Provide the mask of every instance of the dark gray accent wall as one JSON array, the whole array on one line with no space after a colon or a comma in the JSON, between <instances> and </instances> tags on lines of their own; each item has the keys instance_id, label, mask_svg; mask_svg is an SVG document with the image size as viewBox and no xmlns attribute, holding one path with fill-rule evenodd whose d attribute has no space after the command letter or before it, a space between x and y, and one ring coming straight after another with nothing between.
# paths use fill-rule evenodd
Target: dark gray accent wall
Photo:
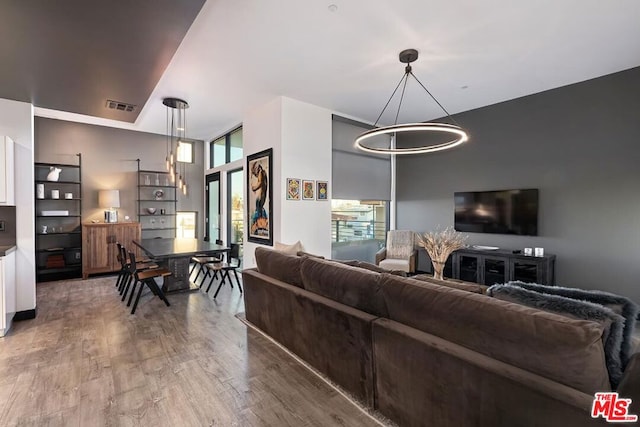
<instances>
[{"instance_id":1,"label":"dark gray accent wall","mask_svg":"<svg viewBox=\"0 0 640 427\"><path fill-rule=\"evenodd\" d=\"M559 285L605 290L629 296L640 303L640 67L626 71L467 112L455 116L456 120L470 132L470 143L452 150L428 155L397 157L397 227L420 232L453 225L453 192L526 188L540 189L539 236L533 237L470 233L469 243L496 246L506 249L521 249L525 247L543 247L547 253L557 254L556 281Z\"/></svg>"},{"instance_id":2,"label":"dark gray accent wall","mask_svg":"<svg viewBox=\"0 0 640 427\"><path fill-rule=\"evenodd\" d=\"M141 170L165 170L166 144L166 137L162 135L35 117L35 162L65 163L77 164L75 153L82 152L82 182L83 188L82 221L87 222L93 219L104 220L103 209L98 207L98 189L120 189L120 199L119 220L123 222L125 214L137 221L137 158L141 159ZM198 212L198 236L203 238L204 204L204 147L202 141L195 141L195 163L187 165L188 194L178 196L178 210Z\"/></svg>"}]
</instances>

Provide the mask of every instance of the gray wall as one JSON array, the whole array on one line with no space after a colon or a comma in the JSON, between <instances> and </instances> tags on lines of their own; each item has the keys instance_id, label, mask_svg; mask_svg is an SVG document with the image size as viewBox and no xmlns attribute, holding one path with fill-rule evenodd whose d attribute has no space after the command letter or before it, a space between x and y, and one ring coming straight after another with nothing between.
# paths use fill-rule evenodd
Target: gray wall
<instances>
[{"instance_id":1,"label":"gray wall","mask_svg":"<svg viewBox=\"0 0 640 427\"><path fill-rule=\"evenodd\" d=\"M397 157L397 225L399 229L411 229L419 232L453 225L453 192L464 191L534 188L540 189L539 236L531 237L470 233L469 243L498 246L505 249L520 249L524 247L544 247L545 251L557 255L556 268L557 284L592 289L602 289L628 296L640 303L640 67L622 72L460 114L455 119L470 132L470 143L452 150L428 155Z\"/></svg>"},{"instance_id":2,"label":"gray wall","mask_svg":"<svg viewBox=\"0 0 640 427\"><path fill-rule=\"evenodd\" d=\"M36 117L35 122L35 162L68 163L77 164L75 153L82 152L82 188L83 192L82 211L82 222L88 222L93 219L104 220L104 209L98 207L98 189L119 189L121 206L118 210L120 222L126 214L133 220L137 220L137 166L136 159L141 158L141 169L152 170L165 170L166 136ZM188 166L188 194L178 196L178 210L198 211L198 236L203 237L204 207L204 150L202 141L195 141L195 163Z\"/></svg>"}]
</instances>

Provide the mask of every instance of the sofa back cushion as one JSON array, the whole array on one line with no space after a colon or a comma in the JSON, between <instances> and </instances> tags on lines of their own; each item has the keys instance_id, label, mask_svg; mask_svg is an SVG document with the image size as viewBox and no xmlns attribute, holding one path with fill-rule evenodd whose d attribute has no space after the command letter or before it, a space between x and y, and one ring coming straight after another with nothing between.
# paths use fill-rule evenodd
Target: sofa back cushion
<instances>
[{"instance_id":1,"label":"sofa back cushion","mask_svg":"<svg viewBox=\"0 0 640 427\"><path fill-rule=\"evenodd\" d=\"M358 260L348 260L344 261L339 259L339 263L355 267L363 268L363 269L371 271L378 273L387 273L404 277L407 277L407 273L405 271L397 270L389 270L367 262Z\"/></svg>"},{"instance_id":2,"label":"sofa back cushion","mask_svg":"<svg viewBox=\"0 0 640 427\"><path fill-rule=\"evenodd\" d=\"M586 301L606 307L624 318L621 340L620 359L624 369L634 352L632 342L636 321L640 312L640 307L627 297L597 290L588 290L556 286L550 286L532 283L526 283L519 281L511 281L506 284L516 286L524 289L537 292L543 294L555 295L575 300Z\"/></svg>"},{"instance_id":3,"label":"sofa back cushion","mask_svg":"<svg viewBox=\"0 0 640 427\"><path fill-rule=\"evenodd\" d=\"M439 285L476 293L481 294L485 294L488 287L484 285L452 279L442 280L436 279L432 276L427 274L412 276L412 279Z\"/></svg>"},{"instance_id":4,"label":"sofa back cushion","mask_svg":"<svg viewBox=\"0 0 640 427\"><path fill-rule=\"evenodd\" d=\"M301 263L303 258L293 255L288 255L275 250L257 247L255 251L256 264L259 272L266 275L298 287L303 287L300 272Z\"/></svg>"},{"instance_id":5,"label":"sofa back cushion","mask_svg":"<svg viewBox=\"0 0 640 427\"><path fill-rule=\"evenodd\" d=\"M613 390L618 386L623 374L623 368L620 353L625 319L604 306L581 300L573 299L557 295L553 295L523 288L516 285L506 284L498 284L489 288L487 295L506 301L512 302L578 319L592 320L602 324L604 332L602 338L609 377Z\"/></svg>"},{"instance_id":6,"label":"sofa back cushion","mask_svg":"<svg viewBox=\"0 0 640 427\"><path fill-rule=\"evenodd\" d=\"M502 361L564 384L590 394L610 389L602 342L603 326L595 322L575 319L465 291L383 274L381 279L382 291L390 319L442 338Z\"/></svg>"},{"instance_id":7,"label":"sofa back cushion","mask_svg":"<svg viewBox=\"0 0 640 427\"><path fill-rule=\"evenodd\" d=\"M359 268L348 266L335 262L313 258L302 258L301 275L304 289L318 294L344 304L377 316L386 316L387 312L380 289L380 274Z\"/></svg>"}]
</instances>

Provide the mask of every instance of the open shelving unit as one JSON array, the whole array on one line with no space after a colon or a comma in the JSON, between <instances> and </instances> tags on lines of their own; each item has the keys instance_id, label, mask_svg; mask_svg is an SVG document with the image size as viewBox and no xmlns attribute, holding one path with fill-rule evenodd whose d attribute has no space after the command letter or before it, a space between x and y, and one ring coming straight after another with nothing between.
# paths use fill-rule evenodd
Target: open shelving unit
<instances>
[{"instance_id":1,"label":"open shelving unit","mask_svg":"<svg viewBox=\"0 0 640 427\"><path fill-rule=\"evenodd\" d=\"M82 277L82 232L81 224L82 202L82 163L81 154L77 153L77 165L71 164L47 163L36 162L34 166L35 174L35 224L36 246L35 250L36 266L36 280L39 282ZM51 167L62 169L58 181L48 181L47 177ZM46 214L46 211L63 211L69 214ZM38 194L38 186L44 186L44 194ZM54 198L52 194L54 190L58 190L58 198ZM72 193L70 198L64 197L68 193Z\"/></svg>"},{"instance_id":2,"label":"open shelving unit","mask_svg":"<svg viewBox=\"0 0 640 427\"><path fill-rule=\"evenodd\" d=\"M137 159L138 168L137 177L137 187L138 191L137 202L138 209L137 210L138 220L141 224L142 234L142 238L154 238L156 237L167 238L175 237L176 233L177 189L175 183L171 181L171 175L168 171L146 170L140 168L140 160ZM152 214L149 209L156 209Z\"/></svg>"}]
</instances>

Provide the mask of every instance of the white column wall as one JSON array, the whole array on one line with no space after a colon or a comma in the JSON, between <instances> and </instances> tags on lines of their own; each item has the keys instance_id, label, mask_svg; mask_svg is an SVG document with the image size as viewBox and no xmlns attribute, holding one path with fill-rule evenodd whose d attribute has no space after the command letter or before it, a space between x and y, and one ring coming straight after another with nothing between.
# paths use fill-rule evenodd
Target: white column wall
<instances>
[{"instance_id":1,"label":"white column wall","mask_svg":"<svg viewBox=\"0 0 640 427\"><path fill-rule=\"evenodd\" d=\"M321 180L329 182L329 199L331 195L331 111L289 98L280 97L254 110L248 114L243 122L243 137L244 163L246 167L246 156L273 147L273 168L271 185L273 186L273 211L271 215L274 242L293 243L300 239L307 251L328 257L331 253L331 210L330 199L326 201L287 201L285 195L287 178L295 178L311 180ZM248 242L245 236L243 264L245 268L255 267L254 249L259 245Z\"/></svg>"},{"instance_id":2,"label":"white column wall","mask_svg":"<svg viewBox=\"0 0 640 427\"><path fill-rule=\"evenodd\" d=\"M35 261L34 172L34 122L33 105L26 103L4 99L0 99L0 135L10 136L15 141L15 161L14 165L15 173L16 235L17 240L16 263L16 311L33 310L36 306Z\"/></svg>"},{"instance_id":3,"label":"white column wall","mask_svg":"<svg viewBox=\"0 0 640 427\"><path fill-rule=\"evenodd\" d=\"M281 214L279 201L282 197L280 181L281 177L280 169L281 165L282 105L282 98L277 98L267 104L255 109L248 114L243 122L243 164L246 169L246 156L273 147L272 182L273 212L269 212L273 223L273 241L279 241L281 232L279 219ZM243 268L255 267L255 259L254 252L256 247L260 245L247 241L248 233L246 214L247 207L245 205L245 224L243 256ZM246 174L249 172L245 170L245 187L246 185ZM245 198L245 204L249 202Z\"/></svg>"},{"instance_id":4,"label":"white column wall","mask_svg":"<svg viewBox=\"0 0 640 427\"><path fill-rule=\"evenodd\" d=\"M332 114L329 110L288 98L283 98L282 133L281 186L283 193L279 201L281 205L281 213L280 220L282 224L280 238L283 243L293 243L300 240L306 251L331 258L331 201L308 200L292 201L286 199L286 178L294 178L329 182L329 197L332 193L331 184L332 138Z\"/></svg>"}]
</instances>

